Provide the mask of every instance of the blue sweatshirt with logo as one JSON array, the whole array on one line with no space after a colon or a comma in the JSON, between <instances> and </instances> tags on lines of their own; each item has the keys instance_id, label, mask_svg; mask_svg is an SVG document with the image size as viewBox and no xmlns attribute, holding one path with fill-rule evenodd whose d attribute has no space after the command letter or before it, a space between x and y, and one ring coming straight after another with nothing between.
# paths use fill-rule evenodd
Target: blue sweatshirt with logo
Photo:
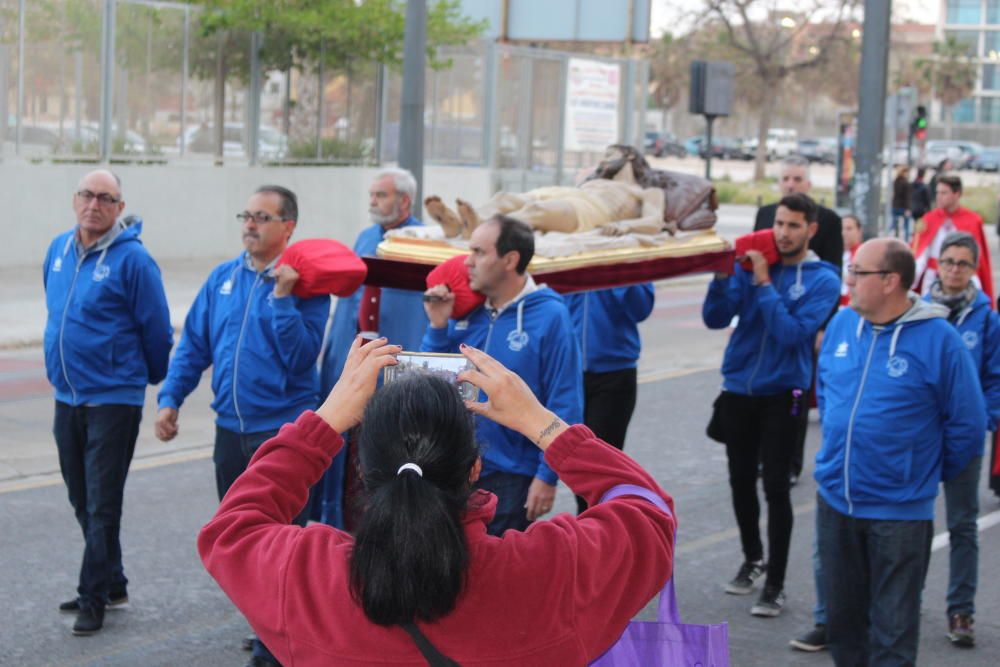
<instances>
[{"instance_id":1,"label":"blue sweatshirt with logo","mask_svg":"<svg viewBox=\"0 0 1000 667\"><path fill-rule=\"evenodd\" d=\"M989 298L980 289L970 305L960 311L949 316L949 320L956 328L966 348L972 356L974 365L977 371L984 396L988 416L987 425L988 430L995 431L1000 420L1000 317L992 308ZM924 300L931 301L930 294L924 296Z\"/></svg>"},{"instance_id":2,"label":"blue sweatshirt with logo","mask_svg":"<svg viewBox=\"0 0 1000 667\"><path fill-rule=\"evenodd\" d=\"M446 328L428 327L422 343L423 351L455 353L462 342L486 352L517 374L527 383L541 403L569 425L583 422L583 400L581 359L569 315L561 296L544 286L526 294L505 307L498 315L485 304L475 309L460 321L450 320ZM527 438L484 417L476 416L476 434L483 451L483 475L498 471L537 477L550 484L556 484L557 476L544 461L541 450ZM481 402L488 399L480 392Z\"/></svg>"},{"instance_id":3,"label":"blue sweatshirt with logo","mask_svg":"<svg viewBox=\"0 0 1000 667\"><path fill-rule=\"evenodd\" d=\"M271 430L294 421L302 411L315 408L318 403L318 376L316 365L330 303L328 295L302 299L293 295L277 298L273 296L274 281L268 269L257 273L245 253L216 267L200 290L187 316L181 340L171 361L167 377L158 395L159 407L180 408L184 400L197 386L203 372L212 366L213 409L217 414L217 424L231 432L249 433Z\"/></svg>"},{"instance_id":4,"label":"blue sweatshirt with logo","mask_svg":"<svg viewBox=\"0 0 1000 667\"><path fill-rule=\"evenodd\" d=\"M652 282L638 285L570 294L563 297L568 308L581 349L584 372L603 373L627 369L636 367L641 349L641 342L637 324L648 318L654 308L655 292Z\"/></svg>"},{"instance_id":5,"label":"blue sweatshirt with logo","mask_svg":"<svg viewBox=\"0 0 1000 667\"><path fill-rule=\"evenodd\" d=\"M955 328L945 318L949 311L911 295L912 307L896 321L884 326L874 325L847 307L835 315L826 330L818 363L817 392L824 436L814 473L820 495L839 513L866 519L893 520L928 520L934 517L934 503L941 479L949 480L964 470L973 456L982 451L985 432L984 403L974 363Z\"/></svg>"},{"instance_id":6,"label":"blue sweatshirt with logo","mask_svg":"<svg viewBox=\"0 0 1000 667\"><path fill-rule=\"evenodd\" d=\"M811 385L814 337L838 302L840 293L840 272L835 266L819 259L810 251L805 260L789 267L780 263L770 266L771 285L753 285L753 273L736 264L732 276L711 281L702 309L703 321L710 330L726 328L736 315L739 319L725 352L722 368L724 390L743 395L774 395L797 388L806 389Z\"/></svg>"},{"instance_id":7,"label":"blue sweatshirt with logo","mask_svg":"<svg viewBox=\"0 0 1000 667\"><path fill-rule=\"evenodd\" d=\"M166 374L169 355L173 340L167 301L159 268L139 239L142 223L127 227L120 220L94 245L85 251L76 239L76 228L56 237L49 248L42 268L48 314L44 335L44 345L47 376L54 388L56 400L75 406L109 404L144 405L146 385L159 383Z\"/></svg>"}]
</instances>

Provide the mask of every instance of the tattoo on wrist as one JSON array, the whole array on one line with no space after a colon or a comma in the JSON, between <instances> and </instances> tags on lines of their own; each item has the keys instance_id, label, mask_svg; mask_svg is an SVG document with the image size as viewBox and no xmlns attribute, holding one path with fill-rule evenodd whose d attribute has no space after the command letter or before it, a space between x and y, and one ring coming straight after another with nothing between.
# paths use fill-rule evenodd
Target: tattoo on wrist
<instances>
[{"instance_id":1,"label":"tattoo on wrist","mask_svg":"<svg viewBox=\"0 0 1000 667\"><path fill-rule=\"evenodd\" d=\"M541 430L536 440L536 444L540 446L543 439L552 433L565 423L560 418L556 417L548 426Z\"/></svg>"}]
</instances>

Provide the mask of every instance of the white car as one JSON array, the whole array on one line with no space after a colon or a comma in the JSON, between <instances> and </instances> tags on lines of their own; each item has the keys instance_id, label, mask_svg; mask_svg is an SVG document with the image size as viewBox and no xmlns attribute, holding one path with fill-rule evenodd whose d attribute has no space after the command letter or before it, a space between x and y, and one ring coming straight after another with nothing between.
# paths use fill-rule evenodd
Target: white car
<instances>
[{"instance_id":1,"label":"white car","mask_svg":"<svg viewBox=\"0 0 1000 667\"><path fill-rule=\"evenodd\" d=\"M284 136L273 126L261 125L258 131L258 157L265 159L280 159L286 154L287 142ZM212 125L200 125L185 128L185 151L191 153L214 153L215 131ZM246 158L245 144L247 140L244 123L226 123L224 127L223 142L223 156ZM178 151L180 147L180 137L177 141Z\"/></svg>"}]
</instances>

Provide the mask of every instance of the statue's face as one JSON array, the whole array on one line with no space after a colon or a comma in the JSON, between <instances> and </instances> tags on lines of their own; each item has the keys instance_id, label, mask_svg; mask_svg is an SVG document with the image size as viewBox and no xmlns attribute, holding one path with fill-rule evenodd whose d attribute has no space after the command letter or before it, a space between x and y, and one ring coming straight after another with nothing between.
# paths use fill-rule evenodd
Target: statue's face
<instances>
[{"instance_id":1,"label":"statue's face","mask_svg":"<svg viewBox=\"0 0 1000 667\"><path fill-rule=\"evenodd\" d=\"M620 167L622 161L626 158L626 154L620 149L615 146L609 146L605 152L604 159L599 163L597 171L600 174L607 172L608 170Z\"/></svg>"}]
</instances>

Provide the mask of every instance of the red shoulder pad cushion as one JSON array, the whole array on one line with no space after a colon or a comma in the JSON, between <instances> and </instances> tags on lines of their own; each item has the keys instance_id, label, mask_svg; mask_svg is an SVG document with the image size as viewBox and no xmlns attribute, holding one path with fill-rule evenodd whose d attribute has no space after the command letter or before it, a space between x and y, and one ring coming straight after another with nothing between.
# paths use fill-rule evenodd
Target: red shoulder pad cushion
<instances>
[{"instance_id":1,"label":"red shoulder pad cushion","mask_svg":"<svg viewBox=\"0 0 1000 667\"><path fill-rule=\"evenodd\" d=\"M464 263L468 255L462 255L451 258L436 267L427 275L426 282L428 288L442 284L446 285L454 295L455 299L452 317L456 319L462 318L484 302L486 297L482 294L472 290L469 284L468 269Z\"/></svg>"},{"instance_id":2,"label":"red shoulder pad cushion","mask_svg":"<svg viewBox=\"0 0 1000 667\"><path fill-rule=\"evenodd\" d=\"M332 294L342 297L351 296L361 285L367 276L367 268L363 260L344 244L330 239L305 239L292 244L285 249L278 263L290 265L301 275L293 289L293 294L301 298L306 298Z\"/></svg>"},{"instance_id":3,"label":"red shoulder pad cushion","mask_svg":"<svg viewBox=\"0 0 1000 667\"><path fill-rule=\"evenodd\" d=\"M735 241L735 254L737 258L745 256L748 250L757 250L761 252L769 265L777 263L780 257L772 229L764 229L738 237ZM753 268L752 262L748 259L741 261L741 266L750 272Z\"/></svg>"}]
</instances>

